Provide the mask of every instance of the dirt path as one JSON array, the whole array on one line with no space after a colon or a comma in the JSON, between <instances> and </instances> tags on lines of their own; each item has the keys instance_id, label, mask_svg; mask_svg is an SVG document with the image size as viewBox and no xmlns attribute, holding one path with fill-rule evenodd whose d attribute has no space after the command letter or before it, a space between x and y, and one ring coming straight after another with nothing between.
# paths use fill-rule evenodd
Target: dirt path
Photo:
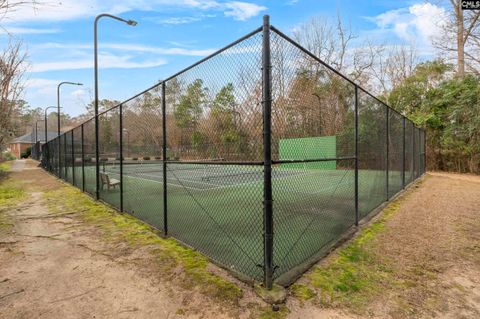
<instances>
[{"instance_id":1,"label":"dirt path","mask_svg":"<svg viewBox=\"0 0 480 319\"><path fill-rule=\"evenodd\" d=\"M272 313L269 307L256 297L251 288L237 281L215 266L208 264L206 270L234 284L217 283L218 277L196 273L184 275L188 271L172 261L172 255L152 254L152 248L128 245L129 237L121 232L117 234L114 225L100 226L98 217L92 222L78 217L85 203L62 206L62 202L82 195L69 196L71 188L36 167L32 161L16 163L10 176L26 192L22 200L0 208L0 318L267 318L362 318L366 317L389 318L435 317L448 318L480 318L480 176L445 174L429 174L422 183L409 191L395 206L398 210L382 222L381 231L372 235L369 244L360 247L361 253L368 257L366 263L361 263L362 273L350 269L353 283L359 277L361 281L354 291L334 291L325 299L326 290L325 281L320 284L318 274L324 274L332 263L341 268L342 264L335 264L335 258L342 254L341 249L321 262L299 280L298 285L304 288L304 297L298 295L296 288L290 288L287 304L280 312ZM158 242L135 227L135 241ZM213 281L215 285L202 287L202 281ZM172 245L170 241L161 239L161 245ZM235 288L242 292L237 297ZM107 229L109 237L102 235ZM351 241L341 248L349 247ZM329 277L333 282L339 278ZM195 278L201 280L194 284Z\"/></svg>"},{"instance_id":2,"label":"dirt path","mask_svg":"<svg viewBox=\"0 0 480 319\"><path fill-rule=\"evenodd\" d=\"M93 236L94 232L68 216L54 216L47 208L41 192L29 190L27 199L15 208L14 221L15 226L7 237L1 239L3 244L0 248L0 317L5 318L157 318L174 318L176 309L180 308L181 300L172 298L171 292L154 283L152 279L141 275L134 265L110 258L106 253L102 253L105 249L104 245ZM20 173L14 173L14 179L21 174L38 183L36 176L46 179L46 189L54 188L56 183L51 177L35 168L27 167L29 173L21 172L21 165L15 165L20 168Z\"/></svg>"},{"instance_id":3,"label":"dirt path","mask_svg":"<svg viewBox=\"0 0 480 319\"><path fill-rule=\"evenodd\" d=\"M426 176L422 182L407 193L405 198L399 200L400 205L396 212L377 228L381 230L367 244L355 246L360 252L359 256L365 256L365 262L349 263L354 269L337 273L352 275L352 281L360 283L358 291L352 290L345 293L339 292L326 302L316 296L301 306L294 299L291 306L291 318L349 318L366 317L389 318L480 318L480 176L440 173L431 173ZM299 281L318 295L322 293L317 284L322 278L320 273L331 270L333 264L340 268L345 266L333 261L339 254L334 254ZM362 269L361 273L356 273L356 267ZM362 281L355 281L357 274ZM342 300L346 295L349 300Z\"/></svg>"}]
</instances>

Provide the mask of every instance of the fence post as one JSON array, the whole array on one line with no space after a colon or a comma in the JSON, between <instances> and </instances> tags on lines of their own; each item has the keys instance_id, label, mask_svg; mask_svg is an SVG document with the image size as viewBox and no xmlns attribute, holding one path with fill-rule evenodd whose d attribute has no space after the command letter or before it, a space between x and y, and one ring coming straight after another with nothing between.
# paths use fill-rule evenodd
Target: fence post
<instances>
[{"instance_id":1,"label":"fence post","mask_svg":"<svg viewBox=\"0 0 480 319\"><path fill-rule=\"evenodd\" d=\"M390 110L388 106L386 106L386 187L385 185L386 193L386 200L388 201L390 197L389 194L389 125L389 112Z\"/></svg>"},{"instance_id":2,"label":"fence post","mask_svg":"<svg viewBox=\"0 0 480 319\"><path fill-rule=\"evenodd\" d=\"M415 130L416 128L414 124L412 123L412 160L412 181L416 179L416 168L415 161L416 163L415 145Z\"/></svg>"},{"instance_id":3,"label":"fence post","mask_svg":"<svg viewBox=\"0 0 480 319\"><path fill-rule=\"evenodd\" d=\"M272 168L271 143L271 106L272 102L271 83L271 63L270 40L270 25L269 16L265 15L263 19L263 24L262 71L262 93L263 115L263 133L264 155L264 242L264 287L271 290L273 283L273 226L272 195L272 189L271 172Z\"/></svg>"},{"instance_id":4,"label":"fence post","mask_svg":"<svg viewBox=\"0 0 480 319\"><path fill-rule=\"evenodd\" d=\"M61 177L61 136L59 132L57 137L58 143L57 143L58 145L57 150L58 148L57 160L58 158L57 169L57 175L60 179Z\"/></svg>"},{"instance_id":5,"label":"fence post","mask_svg":"<svg viewBox=\"0 0 480 319\"><path fill-rule=\"evenodd\" d=\"M164 237L168 236L168 222L167 199L167 149L166 142L167 144L166 135L166 85L164 81L162 83L161 103L162 111L162 154L163 176L163 201L164 233Z\"/></svg>"},{"instance_id":6,"label":"fence post","mask_svg":"<svg viewBox=\"0 0 480 319\"><path fill-rule=\"evenodd\" d=\"M85 170L84 163L85 165L84 147L84 126L82 123L81 128L81 146L82 170L82 191L85 192Z\"/></svg>"},{"instance_id":7,"label":"fence post","mask_svg":"<svg viewBox=\"0 0 480 319\"><path fill-rule=\"evenodd\" d=\"M99 152L99 116L97 113L95 116L95 164L96 180L95 195L96 201L100 199L100 173Z\"/></svg>"},{"instance_id":8,"label":"fence post","mask_svg":"<svg viewBox=\"0 0 480 319\"><path fill-rule=\"evenodd\" d=\"M74 131L72 128L71 133L71 149L72 167L72 185L75 185L75 176L76 178L75 169L75 160L74 143Z\"/></svg>"},{"instance_id":9,"label":"fence post","mask_svg":"<svg viewBox=\"0 0 480 319\"><path fill-rule=\"evenodd\" d=\"M424 170L423 173L426 173L426 145L427 137L427 133L426 129L424 129L423 138L423 160L424 164L423 166Z\"/></svg>"},{"instance_id":10,"label":"fence post","mask_svg":"<svg viewBox=\"0 0 480 319\"><path fill-rule=\"evenodd\" d=\"M403 138L402 145L402 188L405 188L405 174L406 152L406 139L405 134L406 130L406 120L404 116L402 118L402 134Z\"/></svg>"},{"instance_id":11,"label":"fence post","mask_svg":"<svg viewBox=\"0 0 480 319\"><path fill-rule=\"evenodd\" d=\"M66 132L61 136L63 136L64 156L64 180L67 181L67 147L67 132Z\"/></svg>"},{"instance_id":12,"label":"fence post","mask_svg":"<svg viewBox=\"0 0 480 319\"><path fill-rule=\"evenodd\" d=\"M124 210L124 201L123 197L124 193L123 172L123 104L120 104L119 107L119 149L120 157L119 161L120 165L120 210L123 214Z\"/></svg>"},{"instance_id":13,"label":"fence post","mask_svg":"<svg viewBox=\"0 0 480 319\"><path fill-rule=\"evenodd\" d=\"M355 102L354 109L354 141L355 163L355 225L358 226L359 222L359 198L358 193L359 189L358 180L358 173L359 175L358 168L358 87L359 86L355 85L354 104Z\"/></svg>"}]
</instances>

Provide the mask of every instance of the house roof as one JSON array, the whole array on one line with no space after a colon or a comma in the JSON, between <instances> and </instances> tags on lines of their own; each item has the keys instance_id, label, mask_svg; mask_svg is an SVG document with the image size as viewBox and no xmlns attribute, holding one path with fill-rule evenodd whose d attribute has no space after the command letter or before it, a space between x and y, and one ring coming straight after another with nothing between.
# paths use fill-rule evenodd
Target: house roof
<instances>
[{"instance_id":1,"label":"house roof","mask_svg":"<svg viewBox=\"0 0 480 319\"><path fill-rule=\"evenodd\" d=\"M28 143L30 144L35 142L35 133L31 132L16 138L9 143ZM44 131L39 130L37 133L37 140L43 142L45 142L45 136ZM57 137L57 132L49 131L47 133L48 142L49 141Z\"/></svg>"}]
</instances>

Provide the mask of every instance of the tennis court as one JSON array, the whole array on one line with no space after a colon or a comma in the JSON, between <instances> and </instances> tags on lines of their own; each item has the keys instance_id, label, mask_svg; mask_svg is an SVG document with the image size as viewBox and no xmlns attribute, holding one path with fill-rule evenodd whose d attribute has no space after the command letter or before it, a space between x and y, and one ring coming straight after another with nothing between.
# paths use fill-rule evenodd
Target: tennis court
<instances>
[{"instance_id":1,"label":"tennis court","mask_svg":"<svg viewBox=\"0 0 480 319\"><path fill-rule=\"evenodd\" d=\"M268 288L274 281L288 286L313 261L326 252L363 218L423 174L425 167L425 133L411 121L323 62L273 26L263 26L201 61L89 120L45 145L43 151L45 168L88 193L120 210L134 216L210 257L215 262L250 280L263 281ZM98 163L99 176L95 175Z\"/></svg>"},{"instance_id":2,"label":"tennis court","mask_svg":"<svg viewBox=\"0 0 480 319\"><path fill-rule=\"evenodd\" d=\"M168 230L173 236L194 247L231 269L261 278L263 271L260 266L263 261L263 223L263 167L247 165L183 164L167 164ZM318 251L319 244L328 246L355 222L354 169L319 169L312 163L299 168L297 164L285 164L274 167L272 175L276 214L274 218L278 245L274 247L274 255L280 265L278 273L287 272L292 265L302 262L306 255L314 256ZM161 161L124 165L124 181L123 198L124 210L161 230L164 229L163 196L163 173ZM375 185L381 185L385 178L384 171L361 171L362 189L370 190ZM378 193L367 192L360 197L360 202L365 205L364 211L385 198L384 187L376 187ZM102 190L101 199L109 203L120 203L120 189ZM105 163L102 169L113 178L120 179L118 163ZM94 166L84 169L88 176L95 176ZM94 178L86 179L95 183Z\"/></svg>"}]
</instances>

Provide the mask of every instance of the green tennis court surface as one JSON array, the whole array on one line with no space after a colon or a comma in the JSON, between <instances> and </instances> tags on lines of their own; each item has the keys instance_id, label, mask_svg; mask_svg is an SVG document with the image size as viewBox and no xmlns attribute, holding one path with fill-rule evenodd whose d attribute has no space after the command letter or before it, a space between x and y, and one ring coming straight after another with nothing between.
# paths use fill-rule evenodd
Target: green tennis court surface
<instances>
[{"instance_id":1,"label":"green tennis court surface","mask_svg":"<svg viewBox=\"0 0 480 319\"><path fill-rule=\"evenodd\" d=\"M167 177L168 232L187 244L197 247L200 251L232 269L258 279L262 278L263 249L263 167L242 165L167 164ZM275 233L274 260L277 267L275 278L317 253L324 247L335 240L354 223L354 170L349 168L327 169L328 165L319 167L314 165L284 164L274 167L272 173ZM123 172L124 210L159 229L164 229L163 201L163 172L160 163L145 167L131 165ZM359 174L359 192L360 214L365 215L386 198L384 183L385 171L361 170ZM105 187L100 192L101 199L120 208L120 191L118 187L109 190ZM95 166L85 166L85 189L93 194L95 189ZM106 166L104 171L112 178L120 179L116 168ZM82 175L81 167L75 167L76 186Z\"/></svg>"}]
</instances>

